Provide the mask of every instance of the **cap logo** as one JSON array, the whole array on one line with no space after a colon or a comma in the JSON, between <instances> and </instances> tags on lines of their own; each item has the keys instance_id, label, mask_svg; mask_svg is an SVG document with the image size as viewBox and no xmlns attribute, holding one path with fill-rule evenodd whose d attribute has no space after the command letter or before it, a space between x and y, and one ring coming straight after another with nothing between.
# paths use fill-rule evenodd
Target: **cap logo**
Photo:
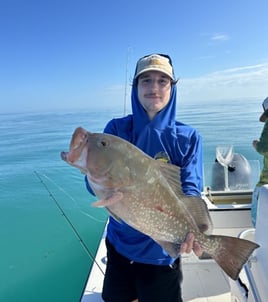
<instances>
[{"instance_id":1,"label":"cap logo","mask_svg":"<svg viewBox=\"0 0 268 302\"><path fill-rule=\"evenodd\" d=\"M150 64L155 65L162 65L160 60L155 58L152 58Z\"/></svg>"}]
</instances>

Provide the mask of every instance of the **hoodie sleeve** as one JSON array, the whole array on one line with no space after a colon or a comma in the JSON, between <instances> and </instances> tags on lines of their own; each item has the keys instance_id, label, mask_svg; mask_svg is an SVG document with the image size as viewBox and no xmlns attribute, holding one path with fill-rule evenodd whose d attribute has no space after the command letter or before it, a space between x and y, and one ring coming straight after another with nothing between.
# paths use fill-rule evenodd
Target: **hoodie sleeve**
<instances>
[{"instance_id":1,"label":"hoodie sleeve","mask_svg":"<svg viewBox=\"0 0 268 302\"><path fill-rule=\"evenodd\" d=\"M104 133L115 135L124 139L131 142L132 132L132 115L128 115L128 116L121 118L115 118L108 122L104 129Z\"/></svg>"},{"instance_id":2,"label":"hoodie sleeve","mask_svg":"<svg viewBox=\"0 0 268 302\"><path fill-rule=\"evenodd\" d=\"M181 178L182 188L185 194L188 195L201 196L201 192L203 188L203 158L202 145L202 141L201 137L196 130L193 130L184 144L184 150L181 163L180 165L181 169Z\"/></svg>"},{"instance_id":3,"label":"hoodie sleeve","mask_svg":"<svg viewBox=\"0 0 268 302\"><path fill-rule=\"evenodd\" d=\"M90 194L93 194L91 195L95 196L95 194L90 186L89 182L88 181L87 176L85 176L85 179L86 187Z\"/></svg>"}]
</instances>

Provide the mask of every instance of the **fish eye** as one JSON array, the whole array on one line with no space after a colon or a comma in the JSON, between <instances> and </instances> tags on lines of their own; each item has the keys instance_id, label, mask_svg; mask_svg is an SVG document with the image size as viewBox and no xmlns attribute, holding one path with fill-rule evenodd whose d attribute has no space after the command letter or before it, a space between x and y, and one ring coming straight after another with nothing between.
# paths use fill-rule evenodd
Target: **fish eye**
<instances>
[{"instance_id":1,"label":"fish eye","mask_svg":"<svg viewBox=\"0 0 268 302\"><path fill-rule=\"evenodd\" d=\"M102 140L99 141L98 145L101 147L105 147L109 144L108 143L107 141L102 139Z\"/></svg>"}]
</instances>

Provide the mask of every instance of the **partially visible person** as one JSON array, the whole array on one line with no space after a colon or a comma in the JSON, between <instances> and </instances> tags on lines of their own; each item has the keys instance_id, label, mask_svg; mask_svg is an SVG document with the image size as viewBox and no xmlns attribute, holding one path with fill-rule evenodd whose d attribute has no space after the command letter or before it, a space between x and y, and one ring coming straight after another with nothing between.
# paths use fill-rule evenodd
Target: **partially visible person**
<instances>
[{"instance_id":1,"label":"partially visible person","mask_svg":"<svg viewBox=\"0 0 268 302\"><path fill-rule=\"evenodd\" d=\"M253 192L252 198L252 202L251 215L253 225L256 226L257 212L258 206L258 202L259 192L262 185L268 184L268 96L263 102L262 106L264 111L260 117L259 119L260 121L265 123L259 140L253 140L252 144L256 151L262 155L263 155L263 168L261 172L259 180Z\"/></svg>"},{"instance_id":2,"label":"partially visible person","mask_svg":"<svg viewBox=\"0 0 268 302\"><path fill-rule=\"evenodd\" d=\"M159 54L153 54L141 58L137 63L133 83L131 95L132 109L133 113L125 117L110 120L103 132L118 136L132 143L156 160L163 160L181 167L181 173L180 177L183 191L187 195L201 196L203 171L202 166L202 146L201 137L195 129L176 120L176 80L170 56ZM129 302L133 301L146 302L182 302L181 287L182 276L180 258L172 259L164 249L148 236L136 230L124 222L120 222L109 216L106 241L107 251L107 264L103 287L102 297L105 302ZM193 250L199 257L202 253L202 248L194 239L194 235L190 232L181 246L181 253L189 253ZM87 181L87 188L91 191L89 183Z\"/></svg>"}]
</instances>

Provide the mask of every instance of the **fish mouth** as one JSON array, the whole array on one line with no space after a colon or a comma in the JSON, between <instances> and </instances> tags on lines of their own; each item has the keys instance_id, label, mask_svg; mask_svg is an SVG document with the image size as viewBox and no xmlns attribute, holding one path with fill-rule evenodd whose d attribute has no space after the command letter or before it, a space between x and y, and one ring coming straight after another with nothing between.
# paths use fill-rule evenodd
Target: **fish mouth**
<instances>
[{"instance_id":1,"label":"fish mouth","mask_svg":"<svg viewBox=\"0 0 268 302\"><path fill-rule=\"evenodd\" d=\"M63 151L60 153L61 159L71 164L73 164L77 162L82 162L86 155L84 149L88 142L88 134L86 130L80 127L78 127L73 133L70 145L69 152L65 152Z\"/></svg>"}]
</instances>

